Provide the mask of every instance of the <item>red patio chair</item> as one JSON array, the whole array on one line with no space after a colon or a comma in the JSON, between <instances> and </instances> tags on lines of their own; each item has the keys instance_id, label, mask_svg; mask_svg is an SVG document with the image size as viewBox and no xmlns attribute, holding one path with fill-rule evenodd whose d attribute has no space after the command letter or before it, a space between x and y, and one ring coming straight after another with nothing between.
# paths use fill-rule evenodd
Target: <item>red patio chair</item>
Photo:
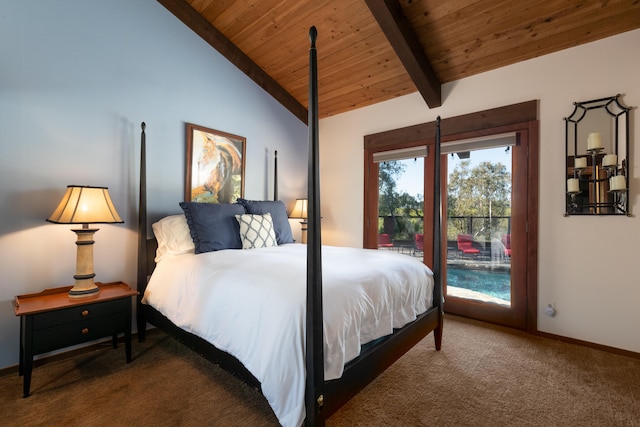
<instances>
[{"instance_id":1,"label":"red patio chair","mask_svg":"<svg viewBox=\"0 0 640 427\"><path fill-rule=\"evenodd\" d=\"M473 246L473 237L468 234L458 234L457 239L458 252L464 255L478 255L481 251Z\"/></svg>"},{"instance_id":2,"label":"red patio chair","mask_svg":"<svg viewBox=\"0 0 640 427\"><path fill-rule=\"evenodd\" d=\"M380 234L379 233L377 243L378 241L378 248L391 248L394 246L389 235L390 234Z\"/></svg>"},{"instance_id":3,"label":"red patio chair","mask_svg":"<svg viewBox=\"0 0 640 427\"><path fill-rule=\"evenodd\" d=\"M505 248L504 251L505 256L511 256L511 244L510 240L511 236L510 234L506 234L502 236L502 242Z\"/></svg>"},{"instance_id":4,"label":"red patio chair","mask_svg":"<svg viewBox=\"0 0 640 427\"><path fill-rule=\"evenodd\" d=\"M424 234L420 234L416 233L414 239L414 249L413 254L415 255L416 252L423 252L424 248Z\"/></svg>"}]
</instances>

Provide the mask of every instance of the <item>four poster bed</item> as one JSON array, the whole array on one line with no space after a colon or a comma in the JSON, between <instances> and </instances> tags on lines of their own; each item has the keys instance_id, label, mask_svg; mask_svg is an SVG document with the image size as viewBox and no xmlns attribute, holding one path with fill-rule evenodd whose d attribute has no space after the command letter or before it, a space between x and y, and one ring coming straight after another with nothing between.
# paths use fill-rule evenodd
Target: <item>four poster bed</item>
<instances>
[{"instance_id":1,"label":"four poster bed","mask_svg":"<svg viewBox=\"0 0 640 427\"><path fill-rule=\"evenodd\" d=\"M242 200L237 204L221 206L180 203L185 215L168 217L152 225L156 239L147 239L145 123L142 123L138 269L138 334L143 341L147 323L152 324L250 384L260 388L282 425L322 425L327 418L430 332L434 331L436 349L440 350L443 324L442 291L440 280L440 141L439 118L436 133L434 183L434 264L431 270L412 257L386 251L322 246L320 228L316 49L316 30L310 29L309 114L309 139L308 236L306 245L292 243L282 219L283 202ZM261 220L276 230L266 233L268 243L256 246L246 240L248 231L241 220ZM215 247L223 224L236 226L229 239L240 235L241 246ZM201 227L212 212L219 219L214 236L204 236ZM218 250L228 248L255 248L250 250ZM229 270L227 266L239 266L239 270Z\"/></svg>"}]
</instances>

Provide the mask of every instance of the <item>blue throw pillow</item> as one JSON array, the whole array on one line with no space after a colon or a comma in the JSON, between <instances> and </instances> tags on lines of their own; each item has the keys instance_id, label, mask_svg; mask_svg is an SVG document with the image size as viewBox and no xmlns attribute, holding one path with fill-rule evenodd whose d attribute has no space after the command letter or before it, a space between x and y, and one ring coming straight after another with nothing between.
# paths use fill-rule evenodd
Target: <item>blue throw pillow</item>
<instances>
[{"instance_id":1,"label":"blue throw pillow","mask_svg":"<svg viewBox=\"0 0 640 427\"><path fill-rule=\"evenodd\" d=\"M194 242L196 254L226 249L242 249L242 243L240 235L239 225L234 215L245 215L245 208L241 205L236 203L232 204L199 203L193 202L181 202L180 206L183 210L188 224L191 236Z\"/></svg>"},{"instance_id":2,"label":"blue throw pillow","mask_svg":"<svg viewBox=\"0 0 640 427\"><path fill-rule=\"evenodd\" d=\"M276 238L278 245L294 242L292 233L287 214L285 204L281 201L254 201L240 198L236 201L244 206L248 214L255 214L262 215L267 213L271 214L272 220L275 230Z\"/></svg>"}]
</instances>

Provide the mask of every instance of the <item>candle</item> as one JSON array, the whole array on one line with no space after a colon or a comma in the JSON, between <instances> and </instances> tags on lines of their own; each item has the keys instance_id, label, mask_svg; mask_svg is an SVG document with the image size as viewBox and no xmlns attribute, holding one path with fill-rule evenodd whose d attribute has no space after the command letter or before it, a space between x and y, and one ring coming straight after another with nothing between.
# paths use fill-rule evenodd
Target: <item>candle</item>
<instances>
[{"instance_id":1,"label":"candle","mask_svg":"<svg viewBox=\"0 0 640 427\"><path fill-rule=\"evenodd\" d=\"M588 136L588 145L587 150L592 150L602 148L601 136L600 133L590 133Z\"/></svg>"},{"instance_id":2,"label":"candle","mask_svg":"<svg viewBox=\"0 0 640 427\"><path fill-rule=\"evenodd\" d=\"M617 155L615 154L608 154L603 157L602 167L612 166L617 166Z\"/></svg>"},{"instance_id":3,"label":"candle","mask_svg":"<svg viewBox=\"0 0 640 427\"><path fill-rule=\"evenodd\" d=\"M567 191L570 193L576 193L580 192L579 187L579 179L575 178L571 178L567 180Z\"/></svg>"},{"instance_id":4,"label":"candle","mask_svg":"<svg viewBox=\"0 0 640 427\"><path fill-rule=\"evenodd\" d=\"M610 190L614 191L618 190L618 191L627 189L626 188L626 180L624 175L618 175L610 178Z\"/></svg>"},{"instance_id":5,"label":"candle","mask_svg":"<svg viewBox=\"0 0 640 427\"><path fill-rule=\"evenodd\" d=\"M576 157L575 160L575 166L573 166L577 169L582 169L586 168L587 164L587 158L585 157Z\"/></svg>"}]
</instances>

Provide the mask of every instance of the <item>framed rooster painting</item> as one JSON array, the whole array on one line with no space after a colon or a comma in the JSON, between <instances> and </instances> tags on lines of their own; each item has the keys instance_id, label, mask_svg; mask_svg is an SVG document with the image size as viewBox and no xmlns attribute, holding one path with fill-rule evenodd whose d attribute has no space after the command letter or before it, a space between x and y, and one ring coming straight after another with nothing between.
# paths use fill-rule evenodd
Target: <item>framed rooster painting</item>
<instances>
[{"instance_id":1,"label":"framed rooster painting","mask_svg":"<svg viewBox=\"0 0 640 427\"><path fill-rule=\"evenodd\" d=\"M186 161L185 201L209 203L233 203L239 198L244 196L244 179L246 138L193 124L186 123L186 140L187 144Z\"/></svg>"}]
</instances>

